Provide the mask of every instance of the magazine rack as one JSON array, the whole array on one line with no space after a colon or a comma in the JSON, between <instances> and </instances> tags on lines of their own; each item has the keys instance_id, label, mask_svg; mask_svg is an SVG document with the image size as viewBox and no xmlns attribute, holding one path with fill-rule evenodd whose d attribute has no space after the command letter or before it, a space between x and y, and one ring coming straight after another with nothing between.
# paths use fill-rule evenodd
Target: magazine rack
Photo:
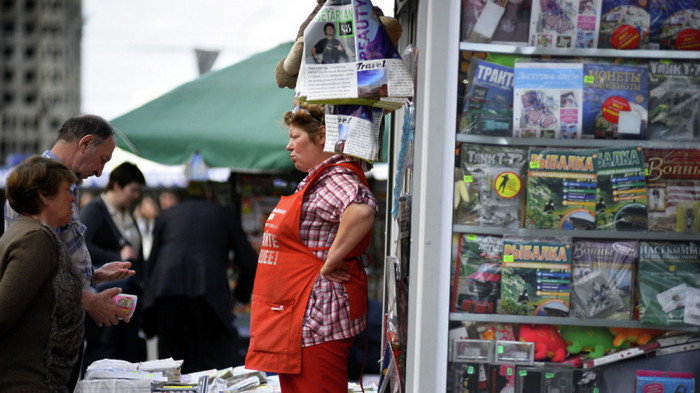
<instances>
[{"instance_id":1,"label":"magazine rack","mask_svg":"<svg viewBox=\"0 0 700 393\"><path fill-rule=\"evenodd\" d=\"M700 62L700 52L660 50L573 49L566 50L502 44L489 44L466 42L461 42L459 47L461 51L484 52L530 56L551 56L553 60L574 57L601 58L667 59L692 60ZM583 148L637 146L659 148L687 148L700 149L700 141L672 141L617 139L555 139L496 137L480 135L456 134L456 143L481 144L524 147L543 146L550 148ZM504 234L537 238L563 235L575 239L599 239L673 241L698 240L699 233L657 232L644 232L577 230L553 230L520 228L514 229L454 224L453 233L470 233L488 235L500 235ZM636 320L587 319L583 320L572 317L561 317L523 316L488 314L459 313L450 313L450 321L483 321L509 323L526 323L615 327L639 327L671 330L669 326L640 325ZM700 331L699 326L673 326L672 330Z\"/></svg>"}]
</instances>

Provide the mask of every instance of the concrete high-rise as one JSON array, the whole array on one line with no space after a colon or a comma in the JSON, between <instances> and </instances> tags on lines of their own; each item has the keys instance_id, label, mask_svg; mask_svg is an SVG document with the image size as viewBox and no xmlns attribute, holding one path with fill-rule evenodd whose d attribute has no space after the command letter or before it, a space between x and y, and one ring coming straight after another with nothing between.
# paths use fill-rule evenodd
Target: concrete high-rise
<instances>
[{"instance_id":1,"label":"concrete high-rise","mask_svg":"<svg viewBox=\"0 0 700 393\"><path fill-rule=\"evenodd\" d=\"M0 165L6 165L11 155L39 153L53 144L58 129L65 119L80 113L82 11L82 0L0 0Z\"/></svg>"}]
</instances>

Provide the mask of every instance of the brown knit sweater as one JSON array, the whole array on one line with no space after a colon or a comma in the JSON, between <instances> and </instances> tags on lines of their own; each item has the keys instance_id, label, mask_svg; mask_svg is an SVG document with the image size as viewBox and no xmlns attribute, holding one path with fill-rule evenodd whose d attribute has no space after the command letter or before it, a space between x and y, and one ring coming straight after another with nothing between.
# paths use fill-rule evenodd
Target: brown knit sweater
<instances>
[{"instance_id":1,"label":"brown knit sweater","mask_svg":"<svg viewBox=\"0 0 700 393\"><path fill-rule=\"evenodd\" d=\"M30 218L21 216L0 239L0 390L16 392L66 392L72 366L77 359L79 347L83 340L82 284L78 273L68 257L64 246L53 229Z\"/></svg>"}]
</instances>

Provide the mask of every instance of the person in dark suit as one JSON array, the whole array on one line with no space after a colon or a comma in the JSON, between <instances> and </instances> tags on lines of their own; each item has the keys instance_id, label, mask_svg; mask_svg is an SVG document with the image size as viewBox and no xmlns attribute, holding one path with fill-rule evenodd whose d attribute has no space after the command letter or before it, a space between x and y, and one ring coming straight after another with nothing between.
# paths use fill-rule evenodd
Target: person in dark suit
<instances>
[{"instance_id":1,"label":"person in dark suit","mask_svg":"<svg viewBox=\"0 0 700 393\"><path fill-rule=\"evenodd\" d=\"M204 186L204 196L180 202L162 212L156 217L151 253L149 257L143 303L144 331L149 338L158 335L158 358L184 359L181 372L186 373L211 369L219 369L243 364L242 351L234 323L232 294L226 269L230 266L230 252L233 251L233 261L237 271L236 285L233 294L238 302L249 303L257 264L257 254L249 242L242 228L239 212L215 202L210 183Z\"/></svg>"},{"instance_id":2,"label":"person in dark suit","mask_svg":"<svg viewBox=\"0 0 700 393\"><path fill-rule=\"evenodd\" d=\"M141 243L141 236L132 211L136 201L140 198L145 182L145 177L136 165L125 161L111 171L105 192L88 203L80 212L81 220L87 227L86 236L87 248L93 263L96 267L113 260L130 261L135 275L108 285L121 287L123 293L141 297L144 262ZM85 336L87 344L85 348L83 371L94 361L107 358L124 360L135 363L146 360L146 344L144 339L139 337L140 319L140 308L137 300L137 307L129 323L124 323L114 326L99 326L91 320L86 320ZM99 284L96 289L101 290L103 284Z\"/></svg>"}]
</instances>

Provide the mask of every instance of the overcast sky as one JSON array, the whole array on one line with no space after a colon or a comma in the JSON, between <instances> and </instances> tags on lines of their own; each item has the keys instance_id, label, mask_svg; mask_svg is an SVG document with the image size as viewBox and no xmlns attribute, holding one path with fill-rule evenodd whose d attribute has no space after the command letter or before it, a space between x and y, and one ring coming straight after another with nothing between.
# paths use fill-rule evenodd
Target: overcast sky
<instances>
[{"instance_id":1,"label":"overcast sky","mask_svg":"<svg viewBox=\"0 0 700 393\"><path fill-rule=\"evenodd\" d=\"M198 76L195 48L221 51L212 69L222 68L236 63L256 53L270 49L281 43L294 40L299 27L316 4L315 0L130 0L109 1L101 0L83 0L84 22L82 56L82 112L98 114L110 120L139 106ZM393 0L374 0L373 4L382 8L386 15L393 15Z\"/></svg>"}]
</instances>

